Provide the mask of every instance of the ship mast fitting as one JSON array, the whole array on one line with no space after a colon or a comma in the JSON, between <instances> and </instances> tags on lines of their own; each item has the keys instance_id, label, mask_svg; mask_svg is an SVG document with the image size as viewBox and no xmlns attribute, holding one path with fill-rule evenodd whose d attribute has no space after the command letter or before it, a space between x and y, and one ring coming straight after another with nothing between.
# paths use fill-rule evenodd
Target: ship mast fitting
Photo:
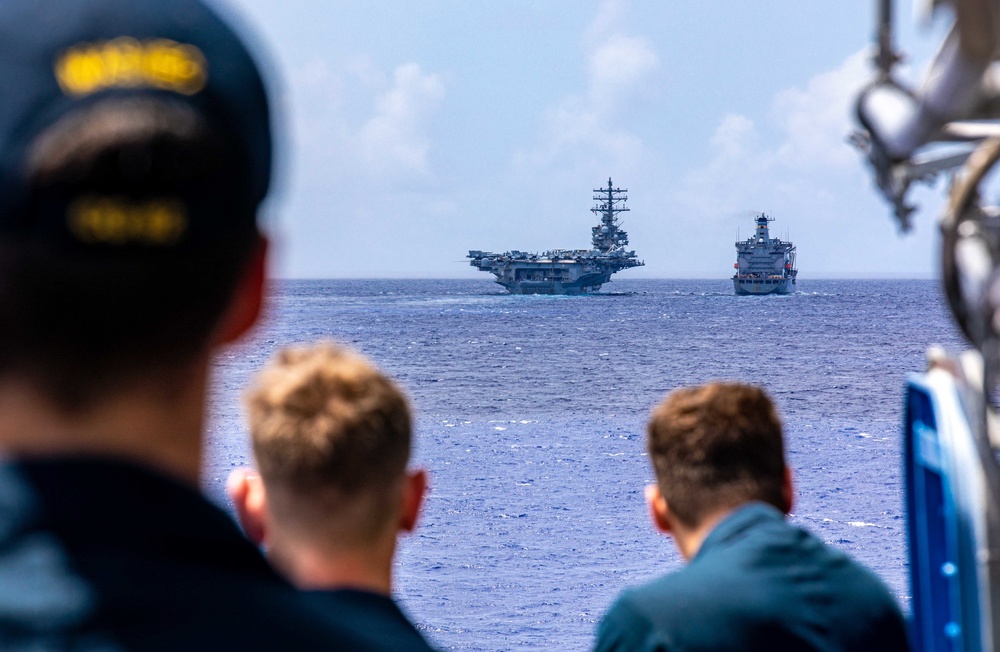
<instances>
[{"instance_id":1,"label":"ship mast fitting","mask_svg":"<svg viewBox=\"0 0 1000 652\"><path fill-rule=\"evenodd\" d=\"M594 194L593 199L599 203L590 210L594 214L600 216L602 222L597 226L592 228L592 243L594 249L606 253L619 248L623 249L628 243L627 233L620 228L621 224L617 214L631 211L626 205L628 188L615 188L612 180L609 176L607 187L593 189Z\"/></svg>"}]
</instances>

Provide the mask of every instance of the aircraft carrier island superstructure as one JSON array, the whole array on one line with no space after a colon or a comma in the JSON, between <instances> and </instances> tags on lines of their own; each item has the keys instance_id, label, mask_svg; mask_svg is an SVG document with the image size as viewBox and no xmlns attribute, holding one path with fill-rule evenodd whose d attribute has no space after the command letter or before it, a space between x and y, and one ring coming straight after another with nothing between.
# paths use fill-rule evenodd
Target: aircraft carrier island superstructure
<instances>
[{"instance_id":1,"label":"aircraft carrier island superstructure","mask_svg":"<svg viewBox=\"0 0 1000 652\"><path fill-rule=\"evenodd\" d=\"M595 292L605 283L610 282L612 273L645 264L637 258L635 251L625 251L628 244L627 233L621 229L618 214L631 210L625 206L627 189L615 188L609 177L607 188L594 189L594 200L599 202L591 211L600 217L600 223L592 228L592 250L573 250L555 249L541 253L527 253L515 250L502 253L495 253L476 250L469 251L470 265L495 276L495 281L513 294L583 294Z\"/></svg>"},{"instance_id":2,"label":"aircraft carrier island superstructure","mask_svg":"<svg viewBox=\"0 0 1000 652\"><path fill-rule=\"evenodd\" d=\"M769 237L768 223L774 219L761 212L756 218L756 227L754 235L746 240L736 242L737 261L734 265L737 271L732 278L736 295L788 294L794 289L797 274L796 263L796 248L792 243Z\"/></svg>"}]
</instances>

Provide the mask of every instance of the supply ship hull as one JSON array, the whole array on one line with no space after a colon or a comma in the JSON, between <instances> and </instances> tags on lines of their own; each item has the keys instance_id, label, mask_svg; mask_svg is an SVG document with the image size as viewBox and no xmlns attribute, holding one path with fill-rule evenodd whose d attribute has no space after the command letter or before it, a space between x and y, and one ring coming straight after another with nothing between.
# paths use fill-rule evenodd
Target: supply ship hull
<instances>
[{"instance_id":1,"label":"supply ship hull","mask_svg":"<svg viewBox=\"0 0 1000 652\"><path fill-rule=\"evenodd\" d=\"M736 294L741 295L788 294L794 291L795 285L794 279L782 278L767 278L763 279L743 278L734 278L734 287Z\"/></svg>"},{"instance_id":2,"label":"supply ship hull","mask_svg":"<svg viewBox=\"0 0 1000 652\"><path fill-rule=\"evenodd\" d=\"M774 220L761 213L756 218L756 227L754 235L746 240L736 242L737 261L734 265L737 271L732 278L736 295L745 295L789 294L795 290L797 273L796 264L796 248L792 243L769 237L768 222Z\"/></svg>"},{"instance_id":3,"label":"supply ship hull","mask_svg":"<svg viewBox=\"0 0 1000 652\"><path fill-rule=\"evenodd\" d=\"M630 211L624 206L627 189L614 188L610 177L607 188L594 189L594 199L599 202L591 211L600 216L601 222L592 229L592 249L563 250L557 249L540 253L528 253L515 250L499 253L476 250L469 251L470 265L495 276L495 282L512 294L545 294L568 295L589 294L597 291L618 271L645 264L636 257L635 251L625 251L628 244L627 233L621 229L617 214Z\"/></svg>"}]
</instances>

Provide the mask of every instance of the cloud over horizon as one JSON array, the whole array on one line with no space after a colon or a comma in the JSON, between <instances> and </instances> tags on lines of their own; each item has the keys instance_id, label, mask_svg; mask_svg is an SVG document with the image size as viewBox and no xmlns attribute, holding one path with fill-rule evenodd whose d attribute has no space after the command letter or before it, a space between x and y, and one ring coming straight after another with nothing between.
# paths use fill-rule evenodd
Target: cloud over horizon
<instances>
[{"instance_id":1,"label":"cloud over horizon","mask_svg":"<svg viewBox=\"0 0 1000 652\"><path fill-rule=\"evenodd\" d=\"M369 174L377 179L422 180L431 175L428 159L430 140L428 132L431 119L443 100L445 93L444 83L437 74L424 74L418 63L407 63L396 67L393 72L391 85L374 99L375 114L361 128L358 138L359 152Z\"/></svg>"},{"instance_id":2,"label":"cloud over horizon","mask_svg":"<svg viewBox=\"0 0 1000 652\"><path fill-rule=\"evenodd\" d=\"M855 94L870 77L868 49L852 54L835 69L817 74L801 87L791 87L780 90L773 97L767 122L760 124L740 113L726 114L718 124L709 142L710 161L686 174L680 192L682 200L692 209L702 213L727 213L749 205L757 205L776 190L788 196L829 192L844 176L857 177L862 174L860 156L846 142L846 136L855 127L850 117ZM726 193L719 193L718 188L726 188Z\"/></svg>"},{"instance_id":3,"label":"cloud over horizon","mask_svg":"<svg viewBox=\"0 0 1000 652\"><path fill-rule=\"evenodd\" d=\"M321 184L332 176L358 179L359 175L382 188L426 181L434 175L429 159L431 125L446 93L441 75L424 72L417 62L399 64L390 73L379 69L367 57L358 57L336 69L321 58L312 60L291 75L292 110L294 115L293 147L297 149L296 158L309 163L305 170L296 171L313 184Z\"/></svg>"},{"instance_id":4,"label":"cloud over horizon","mask_svg":"<svg viewBox=\"0 0 1000 652\"><path fill-rule=\"evenodd\" d=\"M931 249L934 230L924 229L904 238L897 235L888 207L876 196L860 153L847 144L846 136L857 127L852 120L855 95L871 77L870 53L866 48L850 55L834 68L816 74L802 84L775 91L767 112L756 120L742 113L728 113L720 119L708 143L708 161L686 173L675 188L677 201L689 223L706 232L726 231L730 228L750 228L748 211L765 211L777 216L776 230L783 238L787 229L799 249L800 266L808 274L865 274L890 265L901 270L929 269L929 260L914 261L913 251ZM732 250L728 239L707 244L715 249L714 259ZM932 193L922 192L930 198L926 205L931 213L938 202ZM845 268L845 246L853 254Z\"/></svg>"},{"instance_id":5,"label":"cloud over horizon","mask_svg":"<svg viewBox=\"0 0 1000 652\"><path fill-rule=\"evenodd\" d=\"M659 64L659 58L652 44L645 38L624 33L623 16L627 5L621 0L605 0L582 37L584 59L581 64L586 72L586 87L566 96L559 102L546 108L541 115L537 141L534 146L516 151L514 155L514 169L530 175L555 167L565 168L569 160L577 176L581 176L578 167L593 168L582 175L604 175L609 167L616 169L629 166L642 159L644 146L641 138L621 122L621 113Z\"/></svg>"},{"instance_id":6,"label":"cloud over horizon","mask_svg":"<svg viewBox=\"0 0 1000 652\"><path fill-rule=\"evenodd\" d=\"M542 250L589 245L590 190L609 179L631 190L626 224L633 246L648 264L628 275L724 277L732 263L732 238L750 210L775 211L780 229L791 227L805 275L848 269L853 272L931 269L929 211L923 211L914 236L898 239L888 209L875 193L860 156L845 144L854 94L870 77L867 52L860 49L871 33L859 14L821 3L745 6L714 0L705 5L604 0L534 2L513 9L484 4L404 3L325 5L296 0L280 8L264 0L237 0L252 11L277 53L285 83L277 118L289 126L276 199L270 207L289 244L286 274L294 276L476 276L461 259L469 248ZM832 224L851 235L850 244L832 242ZM916 35L900 28L900 47L910 45ZM911 59L914 69L933 52L919 51Z\"/></svg>"}]
</instances>

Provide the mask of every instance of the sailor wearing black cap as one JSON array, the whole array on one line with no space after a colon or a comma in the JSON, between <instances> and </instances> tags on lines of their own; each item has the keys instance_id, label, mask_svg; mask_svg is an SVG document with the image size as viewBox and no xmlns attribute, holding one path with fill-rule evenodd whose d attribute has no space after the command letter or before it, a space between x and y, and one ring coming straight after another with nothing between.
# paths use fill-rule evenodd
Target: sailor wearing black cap
<instances>
[{"instance_id":1,"label":"sailor wearing black cap","mask_svg":"<svg viewBox=\"0 0 1000 652\"><path fill-rule=\"evenodd\" d=\"M256 64L239 37L199 0L4 0L0 5L0 457L0 649L272 649L377 650L385 648L356 614L348 625L335 613L320 613L274 573L228 517L197 492L212 351L244 334L258 318L263 292L266 245L255 220L271 178L271 130L267 94Z\"/></svg>"}]
</instances>

